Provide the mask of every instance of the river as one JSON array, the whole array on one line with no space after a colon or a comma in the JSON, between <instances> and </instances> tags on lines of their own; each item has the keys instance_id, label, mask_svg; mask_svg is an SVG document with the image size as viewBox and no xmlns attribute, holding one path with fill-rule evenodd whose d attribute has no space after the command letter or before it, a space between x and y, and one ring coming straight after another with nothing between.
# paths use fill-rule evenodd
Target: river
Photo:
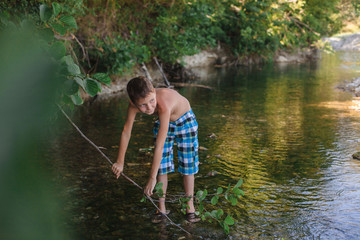
<instances>
[{"instance_id":1,"label":"river","mask_svg":"<svg viewBox=\"0 0 360 240\"><path fill-rule=\"evenodd\" d=\"M360 150L360 112L355 108L360 103L349 94L336 89L337 83L357 77L360 69L359 55L355 53L341 52L332 55L322 54L318 61L301 64L279 65L270 64L261 66L215 69L204 79L196 83L213 87L213 90L197 87L177 88L179 92L188 98L198 119L200 146L207 149L200 151L200 170L196 177L195 190L207 188L210 193L220 186L226 188L229 183L234 184L241 178L245 181L241 188L245 194L236 207L222 203L223 210L233 216L237 222L231 227L229 236L225 235L219 225L212 223L202 222L191 225L185 223L178 204L169 202L170 217L193 235L192 239L360 239L360 161L352 159L351 155ZM73 129L65 120L58 130L61 134L51 142L49 154L57 171L54 181L64 186L59 194L67 199L63 204L66 215L65 228L81 239L186 239L182 231L168 223L155 225L150 222L154 207L148 202L141 204L142 192L124 179L115 179L106 160ZM127 101L125 95L116 96L80 107L71 117L83 132L99 146L104 147L104 151L112 160L116 159L119 139L126 116ZM152 130L153 116L139 116L136 121L126 160L125 173L142 186L146 184L151 162ZM182 177L177 173L170 175L168 193L183 193Z\"/></svg>"}]
</instances>

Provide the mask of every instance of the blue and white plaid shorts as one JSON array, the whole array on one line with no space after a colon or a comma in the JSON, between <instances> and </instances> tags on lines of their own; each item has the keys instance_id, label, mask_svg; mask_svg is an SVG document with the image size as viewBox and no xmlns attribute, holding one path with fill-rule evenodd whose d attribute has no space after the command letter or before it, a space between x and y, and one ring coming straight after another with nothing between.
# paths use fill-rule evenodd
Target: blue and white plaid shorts
<instances>
[{"instance_id":1,"label":"blue and white plaid shorts","mask_svg":"<svg viewBox=\"0 0 360 240\"><path fill-rule=\"evenodd\" d=\"M174 172L175 168L173 158L173 149L174 141L176 138L178 153L179 163L178 172L184 175L190 175L198 173L199 168L198 149L199 145L197 136L198 124L195 116L191 109L174 122L170 122L166 140L165 141L162 158L158 173L160 175ZM154 125L154 135L155 142L160 125L159 120L157 120Z\"/></svg>"}]
</instances>

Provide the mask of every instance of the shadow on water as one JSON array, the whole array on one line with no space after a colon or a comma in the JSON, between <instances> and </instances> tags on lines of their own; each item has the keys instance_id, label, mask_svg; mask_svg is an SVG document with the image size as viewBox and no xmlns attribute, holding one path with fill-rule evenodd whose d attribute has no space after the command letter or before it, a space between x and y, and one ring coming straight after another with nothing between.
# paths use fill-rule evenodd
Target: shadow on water
<instances>
[{"instance_id":1,"label":"shadow on water","mask_svg":"<svg viewBox=\"0 0 360 240\"><path fill-rule=\"evenodd\" d=\"M177 90L189 99L199 122L199 144L209 150L200 151L200 171L197 175L195 189L215 189L219 186L226 187L229 183L234 184L240 178L244 179L245 196L237 207L224 206L224 210L235 217L237 222L227 238L219 226L204 222L193 225L181 225L194 234L193 239L353 239L359 238L360 216L360 163L350 158L352 153L360 150L359 141L360 129L359 124L360 114L347 106L353 101L351 95L335 90L335 84L355 77L358 65L342 64L346 62L356 62L356 55L347 54L325 55L316 63L289 65L267 65L259 67L217 70L200 83L212 86L215 90L199 88L182 88ZM52 141L50 154L59 173L54 181L65 182L68 187L61 194L73 197L74 201L66 203L66 209L72 216L67 222L68 229L75 232L83 239L180 239L185 235L172 225L153 225L150 220L154 209L150 203L140 203L141 192L123 179L118 180L114 178L106 161L65 122L61 128L61 136ZM123 95L79 108L72 118L85 134L98 145L106 148L105 153L112 159L116 159L119 139L125 119L127 102ZM145 185L152 159L146 148L152 146L152 117L140 116L136 120L127 156L125 173L141 185ZM183 193L182 177L173 173L169 178L169 193ZM171 218L177 223L184 223L178 204L170 204ZM210 171L218 172L217 176L207 176Z\"/></svg>"}]
</instances>

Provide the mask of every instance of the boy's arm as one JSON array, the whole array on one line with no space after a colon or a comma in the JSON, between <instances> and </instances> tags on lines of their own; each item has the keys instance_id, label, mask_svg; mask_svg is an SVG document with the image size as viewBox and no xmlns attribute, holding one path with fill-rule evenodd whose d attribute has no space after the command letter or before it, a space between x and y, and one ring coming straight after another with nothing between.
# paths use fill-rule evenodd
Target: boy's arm
<instances>
[{"instance_id":1,"label":"boy's arm","mask_svg":"<svg viewBox=\"0 0 360 240\"><path fill-rule=\"evenodd\" d=\"M166 111L159 113L159 117L160 125L156 141L154 153L154 157L150 173L150 176L147 184L144 190L144 194L151 196L154 188L156 184L156 179L159 168L161 162L163 151L164 146L169 126L170 116L170 112L171 111L167 110Z\"/></svg>"},{"instance_id":2,"label":"boy's arm","mask_svg":"<svg viewBox=\"0 0 360 240\"><path fill-rule=\"evenodd\" d=\"M123 129L120 140L118 157L116 163L113 164L112 169L118 179L120 175L123 170L123 168L125 160L125 155L128 145L129 141L131 137L131 133L133 125L136 115L138 111L136 108L129 103L127 114L127 116Z\"/></svg>"}]
</instances>

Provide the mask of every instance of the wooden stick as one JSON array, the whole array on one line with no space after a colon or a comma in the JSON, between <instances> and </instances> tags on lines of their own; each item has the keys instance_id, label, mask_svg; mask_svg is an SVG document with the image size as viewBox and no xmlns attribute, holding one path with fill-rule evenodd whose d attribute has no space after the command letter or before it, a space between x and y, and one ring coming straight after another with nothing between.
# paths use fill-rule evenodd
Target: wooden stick
<instances>
[{"instance_id":1,"label":"wooden stick","mask_svg":"<svg viewBox=\"0 0 360 240\"><path fill-rule=\"evenodd\" d=\"M142 68L145 73L146 77L152 82L153 80L144 62L142 64Z\"/></svg>"},{"instance_id":2,"label":"wooden stick","mask_svg":"<svg viewBox=\"0 0 360 240\"><path fill-rule=\"evenodd\" d=\"M82 50L83 54L83 62L85 58L86 59L88 64L88 67L91 68L91 66L89 58L87 53L86 52L84 47L75 35L71 33L71 35L76 41L78 43Z\"/></svg>"},{"instance_id":3,"label":"wooden stick","mask_svg":"<svg viewBox=\"0 0 360 240\"><path fill-rule=\"evenodd\" d=\"M170 84L167 78L166 77L166 76L163 71L163 70L156 57L152 58L154 59L164 79L165 85L168 87L170 87Z\"/></svg>"},{"instance_id":4,"label":"wooden stick","mask_svg":"<svg viewBox=\"0 0 360 240\"><path fill-rule=\"evenodd\" d=\"M209 86L203 85L198 84L186 83L172 82L172 85L179 87L197 87L204 88L212 90L213 88Z\"/></svg>"}]
</instances>

